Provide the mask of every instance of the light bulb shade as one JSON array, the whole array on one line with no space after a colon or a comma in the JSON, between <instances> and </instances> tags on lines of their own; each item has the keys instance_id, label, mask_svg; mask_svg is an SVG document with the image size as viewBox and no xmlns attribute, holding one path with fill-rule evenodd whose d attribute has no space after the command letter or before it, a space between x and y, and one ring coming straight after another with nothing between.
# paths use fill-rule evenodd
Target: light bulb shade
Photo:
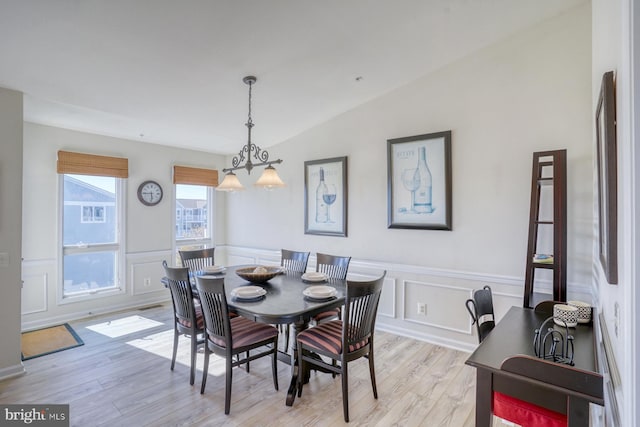
<instances>
[{"instance_id":1,"label":"light bulb shade","mask_svg":"<svg viewBox=\"0 0 640 427\"><path fill-rule=\"evenodd\" d=\"M231 171L226 174L222 182L216 188L217 191L224 191L229 192L240 191L245 189L238 179L236 175Z\"/></svg>"},{"instance_id":2,"label":"light bulb shade","mask_svg":"<svg viewBox=\"0 0 640 427\"><path fill-rule=\"evenodd\" d=\"M267 189L277 188L284 187L285 185L278 175L276 170L273 166L269 165L263 172L261 176L254 185L257 187L261 187Z\"/></svg>"}]
</instances>

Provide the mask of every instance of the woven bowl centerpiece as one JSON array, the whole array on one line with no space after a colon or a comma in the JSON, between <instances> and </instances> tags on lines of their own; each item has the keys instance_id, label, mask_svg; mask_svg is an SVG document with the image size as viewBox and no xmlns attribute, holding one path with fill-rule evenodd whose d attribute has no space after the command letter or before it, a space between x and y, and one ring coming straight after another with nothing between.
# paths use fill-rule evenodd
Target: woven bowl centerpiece
<instances>
[{"instance_id":1,"label":"woven bowl centerpiece","mask_svg":"<svg viewBox=\"0 0 640 427\"><path fill-rule=\"evenodd\" d=\"M240 277L250 282L255 283L263 283L271 279L277 275L282 271L281 267L267 266L252 266L248 267L238 268L235 273Z\"/></svg>"}]
</instances>

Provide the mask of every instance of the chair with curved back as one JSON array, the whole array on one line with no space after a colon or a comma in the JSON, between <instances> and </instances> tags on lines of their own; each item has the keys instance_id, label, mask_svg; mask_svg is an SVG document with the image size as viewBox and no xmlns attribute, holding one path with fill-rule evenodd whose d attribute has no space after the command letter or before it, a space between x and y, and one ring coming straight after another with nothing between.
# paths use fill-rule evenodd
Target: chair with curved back
<instances>
[{"instance_id":1,"label":"chair with curved back","mask_svg":"<svg viewBox=\"0 0 640 427\"><path fill-rule=\"evenodd\" d=\"M567 303L558 301L550 300L546 300L540 302L535 306L534 311L538 313L542 313L551 316L554 314L554 306L557 304L565 304Z\"/></svg>"},{"instance_id":2,"label":"chair with curved back","mask_svg":"<svg viewBox=\"0 0 640 427\"><path fill-rule=\"evenodd\" d=\"M288 270L286 271L303 273L306 272L308 260L310 252L301 252L281 249L281 266Z\"/></svg>"},{"instance_id":3,"label":"chair with curved back","mask_svg":"<svg viewBox=\"0 0 640 427\"><path fill-rule=\"evenodd\" d=\"M299 370L303 373L307 363L321 367L335 374L340 374L342 383L344 421L349 422L348 391L348 363L362 357L368 358L373 395L377 400L377 391L374 364L374 339L375 321L381 292L386 271L381 276L374 280L361 282L347 281L343 320L336 319L306 330L297 335L298 358L300 365ZM304 375L298 375L298 398L302 395ZM332 362L330 364L314 356L310 352L330 358Z\"/></svg>"},{"instance_id":4,"label":"chair with curved back","mask_svg":"<svg viewBox=\"0 0 640 427\"><path fill-rule=\"evenodd\" d=\"M224 278L198 276L195 281L202 306L205 323L205 354L201 393L204 393L208 373L209 357L212 352L224 357L226 361L225 414L229 414L230 408L232 381L232 368L245 364L249 373L249 362L265 356L271 355L272 361L272 372L275 389L278 390L277 369L277 351L278 331L275 327L265 324L256 322L240 316L234 317L229 316L224 284ZM250 355L250 351L264 346L267 349ZM244 352L245 358L241 357Z\"/></svg>"},{"instance_id":5,"label":"chair with curved back","mask_svg":"<svg viewBox=\"0 0 640 427\"><path fill-rule=\"evenodd\" d=\"M183 267L188 267L192 272L201 271L206 267L214 265L214 257L215 247L210 248L191 250L180 250L179 253Z\"/></svg>"},{"instance_id":6,"label":"chair with curved back","mask_svg":"<svg viewBox=\"0 0 640 427\"><path fill-rule=\"evenodd\" d=\"M304 252L281 249L281 266L285 268L287 272L302 273L306 272L310 252ZM284 347L287 351L289 347L290 326L288 324L284 325L279 325L280 332L284 334Z\"/></svg>"},{"instance_id":7,"label":"chair with curved back","mask_svg":"<svg viewBox=\"0 0 640 427\"><path fill-rule=\"evenodd\" d=\"M347 278L348 269L351 257L335 256L321 253L317 253L316 271L324 273L329 279L339 279L343 280ZM340 318L341 311L339 307L328 311L320 313L313 318L317 324L319 324L336 318Z\"/></svg>"},{"instance_id":8,"label":"chair with curved back","mask_svg":"<svg viewBox=\"0 0 640 427\"><path fill-rule=\"evenodd\" d=\"M479 343L481 343L495 326L495 321L491 289L489 286L485 286L481 289L474 291L472 299L468 299L465 304L468 311L472 319L472 325L476 323Z\"/></svg>"},{"instance_id":9,"label":"chair with curved back","mask_svg":"<svg viewBox=\"0 0 640 427\"><path fill-rule=\"evenodd\" d=\"M174 312L174 337L172 357L171 370L174 370L177 353L178 340L180 335L183 334L189 337L191 342L190 385L194 385L197 345L204 343L204 338L199 338L198 335L203 337L204 333L204 320L200 304L193 294L189 279L189 272L188 268L175 268L169 267L166 261L163 261L163 266L165 270L166 282L170 290L171 294Z\"/></svg>"}]
</instances>

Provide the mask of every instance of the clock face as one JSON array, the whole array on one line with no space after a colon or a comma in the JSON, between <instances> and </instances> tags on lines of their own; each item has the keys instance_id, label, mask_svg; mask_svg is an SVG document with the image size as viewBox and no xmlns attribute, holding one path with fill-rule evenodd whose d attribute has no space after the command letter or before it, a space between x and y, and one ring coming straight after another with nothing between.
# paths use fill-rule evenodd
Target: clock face
<instances>
[{"instance_id":1,"label":"clock face","mask_svg":"<svg viewBox=\"0 0 640 427\"><path fill-rule=\"evenodd\" d=\"M154 181L144 181L138 188L137 196L140 202L148 206L154 206L158 204L162 199L163 195L162 187L158 183Z\"/></svg>"}]
</instances>

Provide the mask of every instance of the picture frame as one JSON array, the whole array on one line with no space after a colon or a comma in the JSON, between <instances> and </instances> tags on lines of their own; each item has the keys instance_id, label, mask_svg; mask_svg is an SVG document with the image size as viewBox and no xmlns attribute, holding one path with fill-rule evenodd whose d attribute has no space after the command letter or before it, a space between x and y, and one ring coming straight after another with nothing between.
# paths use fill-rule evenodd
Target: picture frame
<instances>
[{"instance_id":1,"label":"picture frame","mask_svg":"<svg viewBox=\"0 0 640 427\"><path fill-rule=\"evenodd\" d=\"M304 162L304 172L305 234L347 237L347 205L348 199L347 170L347 156L338 157Z\"/></svg>"},{"instance_id":2,"label":"picture frame","mask_svg":"<svg viewBox=\"0 0 640 427\"><path fill-rule=\"evenodd\" d=\"M603 75L595 116L595 124L597 160L598 223L598 247L600 262L607 280L609 284L618 284L617 241L617 156L615 95L614 72L610 70Z\"/></svg>"},{"instance_id":3,"label":"picture frame","mask_svg":"<svg viewBox=\"0 0 640 427\"><path fill-rule=\"evenodd\" d=\"M387 140L388 198L388 228L436 230L452 230L452 189L451 130Z\"/></svg>"}]
</instances>

